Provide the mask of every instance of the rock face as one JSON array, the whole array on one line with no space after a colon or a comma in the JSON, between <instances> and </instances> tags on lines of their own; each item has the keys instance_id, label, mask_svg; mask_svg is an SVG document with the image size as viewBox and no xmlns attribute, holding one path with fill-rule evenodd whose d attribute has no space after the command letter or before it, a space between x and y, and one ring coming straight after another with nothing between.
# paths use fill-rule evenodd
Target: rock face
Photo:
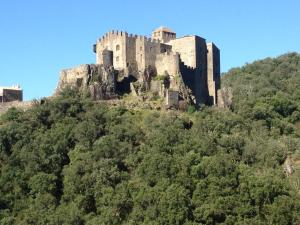
<instances>
[{"instance_id":1,"label":"rock face","mask_svg":"<svg viewBox=\"0 0 300 225\"><path fill-rule=\"evenodd\" d=\"M60 74L60 79L58 85L56 89L55 94L59 94L64 88L69 87L75 87L82 91L88 91L91 95L91 97L95 100L110 99L116 97L116 87L117 83L116 78L116 71L111 67L104 68L102 65L89 64L85 64L74 68L62 70Z\"/></svg>"},{"instance_id":2,"label":"rock face","mask_svg":"<svg viewBox=\"0 0 300 225\"><path fill-rule=\"evenodd\" d=\"M218 90L217 94L218 98L218 107L223 108L230 108L232 106L233 100L233 96L232 89L229 87L224 87L219 90Z\"/></svg>"}]
</instances>

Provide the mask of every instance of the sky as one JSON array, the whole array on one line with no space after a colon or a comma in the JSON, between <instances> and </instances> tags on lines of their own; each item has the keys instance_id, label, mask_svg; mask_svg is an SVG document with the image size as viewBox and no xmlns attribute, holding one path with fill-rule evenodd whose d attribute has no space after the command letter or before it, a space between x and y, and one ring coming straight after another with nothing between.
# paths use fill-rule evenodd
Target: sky
<instances>
[{"instance_id":1,"label":"sky","mask_svg":"<svg viewBox=\"0 0 300 225\"><path fill-rule=\"evenodd\" d=\"M24 100L36 99L52 95L57 84L60 70L82 64L95 63L95 55L92 50L92 46L98 38L108 31L113 30L123 30L130 33L150 36L153 29L163 25L170 28L180 36L195 34L215 43L221 51L221 72L227 72L230 68L239 66L267 57L275 57L288 52L300 52L300 0L150 0L146 1L138 0L11 0L0 0L0 86L10 86L18 83L24 89Z\"/></svg>"}]
</instances>

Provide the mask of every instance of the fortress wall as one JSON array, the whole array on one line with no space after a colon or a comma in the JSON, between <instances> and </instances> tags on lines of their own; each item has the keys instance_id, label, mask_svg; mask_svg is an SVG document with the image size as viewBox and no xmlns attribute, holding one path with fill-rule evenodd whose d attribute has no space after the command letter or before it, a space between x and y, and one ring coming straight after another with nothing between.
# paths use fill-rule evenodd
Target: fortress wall
<instances>
[{"instance_id":1,"label":"fortress wall","mask_svg":"<svg viewBox=\"0 0 300 225\"><path fill-rule=\"evenodd\" d=\"M151 39L145 39L145 45L144 49L145 55L145 66L155 66L156 58L159 53L160 55L160 43L156 42L158 41L154 41Z\"/></svg>"},{"instance_id":2,"label":"fortress wall","mask_svg":"<svg viewBox=\"0 0 300 225\"><path fill-rule=\"evenodd\" d=\"M136 60L139 72L140 71L144 71L145 67L145 41L146 37L142 36L137 36L136 41Z\"/></svg>"},{"instance_id":3,"label":"fortress wall","mask_svg":"<svg viewBox=\"0 0 300 225\"><path fill-rule=\"evenodd\" d=\"M26 110L30 108L31 106L32 108L33 102L31 101L23 101L25 102L19 101L11 101L13 102L8 102L0 103L0 115L4 113L10 108L14 107L19 109Z\"/></svg>"},{"instance_id":4,"label":"fortress wall","mask_svg":"<svg viewBox=\"0 0 300 225\"><path fill-rule=\"evenodd\" d=\"M180 72L184 83L194 94L195 90L195 74L196 70L194 68L187 66L182 62L180 60Z\"/></svg>"},{"instance_id":5,"label":"fortress wall","mask_svg":"<svg viewBox=\"0 0 300 225\"><path fill-rule=\"evenodd\" d=\"M136 39L135 37L131 35L132 36L127 37L126 40L126 65L136 65Z\"/></svg>"},{"instance_id":6,"label":"fortress wall","mask_svg":"<svg viewBox=\"0 0 300 225\"><path fill-rule=\"evenodd\" d=\"M157 74L160 75L164 75L166 70L170 76L174 76L173 77L177 75L179 71L179 54L170 53L166 52L167 53L162 53L157 55L156 59L155 64L157 70Z\"/></svg>"},{"instance_id":7,"label":"fortress wall","mask_svg":"<svg viewBox=\"0 0 300 225\"><path fill-rule=\"evenodd\" d=\"M208 53L207 54L207 75L208 91L210 99L210 104L214 105L217 104L217 100L218 95L217 94L217 90L220 89L220 52L218 48L212 43L208 43L207 46Z\"/></svg>"},{"instance_id":8,"label":"fortress wall","mask_svg":"<svg viewBox=\"0 0 300 225\"><path fill-rule=\"evenodd\" d=\"M196 37L194 36L187 36L185 37L180 38L169 41L168 44L172 45L172 51L174 52L178 52L180 55L181 60L183 61L185 65L195 68L196 68L196 47L195 49L196 43Z\"/></svg>"},{"instance_id":9,"label":"fortress wall","mask_svg":"<svg viewBox=\"0 0 300 225\"><path fill-rule=\"evenodd\" d=\"M207 76L207 48L205 39L201 38L202 37L195 36L196 52L196 63L197 69L196 67L195 84L195 88L196 100L197 104L207 104L209 100L208 97Z\"/></svg>"},{"instance_id":10,"label":"fortress wall","mask_svg":"<svg viewBox=\"0 0 300 225\"><path fill-rule=\"evenodd\" d=\"M172 51L180 53L180 58L184 65L188 66L195 69L194 76L194 83L192 91L196 98L196 104L203 104L207 103L208 99L207 76L207 49L205 39L197 36L187 36L173 40L171 40L168 44L172 45ZM181 75L185 76L186 71ZM190 82L191 78L189 78L187 82ZM190 71L188 74L191 74ZM187 76L193 76L189 75Z\"/></svg>"}]
</instances>

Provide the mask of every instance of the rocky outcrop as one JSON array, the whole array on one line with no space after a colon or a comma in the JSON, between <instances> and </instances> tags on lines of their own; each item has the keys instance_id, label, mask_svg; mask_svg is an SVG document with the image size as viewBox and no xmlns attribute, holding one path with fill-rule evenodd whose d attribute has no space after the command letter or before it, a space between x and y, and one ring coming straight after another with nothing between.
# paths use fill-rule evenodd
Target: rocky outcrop
<instances>
[{"instance_id":1,"label":"rocky outcrop","mask_svg":"<svg viewBox=\"0 0 300 225\"><path fill-rule=\"evenodd\" d=\"M218 99L217 97L218 101L217 103L218 107L223 108L230 108L232 106L233 100L233 93L232 88L228 87L224 87L220 89L219 89L217 93Z\"/></svg>"},{"instance_id":2,"label":"rocky outcrop","mask_svg":"<svg viewBox=\"0 0 300 225\"><path fill-rule=\"evenodd\" d=\"M113 67L107 67L105 68L101 65L89 64L82 65L69 69L61 70L59 82L55 92L56 95L60 93L64 88L69 87L73 87L77 88L81 91L88 91L91 95L92 99L97 100L106 99L110 99L116 97L116 89L117 83L116 79L117 75L117 71L114 70Z\"/></svg>"}]
</instances>

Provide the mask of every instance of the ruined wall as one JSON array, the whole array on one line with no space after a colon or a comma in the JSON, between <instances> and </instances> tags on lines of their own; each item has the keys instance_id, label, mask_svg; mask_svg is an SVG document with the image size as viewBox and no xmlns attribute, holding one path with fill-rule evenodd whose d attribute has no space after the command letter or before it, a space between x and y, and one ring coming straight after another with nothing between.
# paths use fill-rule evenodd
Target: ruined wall
<instances>
[{"instance_id":1,"label":"ruined wall","mask_svg":"<svg viewBox=\"0 0 300 225\"><path fill-rule=\"evenodd\" d=\"M155 64L158 76L159 75L164 75L166 70L171 77L175 77L178 74L179 70L179 55L178 53L174 53L166 52L164 53L158 54L156 58Z\"/></svg>"},{"instance_id":2,"label":"ruined wall","mask_svg":"<svg viewBox=\"0 0 300 225\"><path fill-rule=\"evenodd\" d=\"M65 86L74 86L81 87L85 84L87 83L88 75L90 72L90 67L88 64L84 64L70 69L65 69L60 72L60 77L58 85L56 92L60 92Z\"/></svg>"},{"instance_id":3,"label":"ruined wall","mask_svg":"<svg viewBox=\"0 0 300 225\"><path fill-rule=\"evenodd\" d=\"M179 95L178 91L176 91L168 89L166 92L166 106L172 108L170 107L178 108L179 99Z\"/></svg>"},{"instance_id":4,"label":"ruined wall","mask_svg":"<svg viewBox=\"0 0 300 225\"><path fill-rule=\"evenodd\" d=\"M218 96L217 92L220 87L220 52L218 48L212 43L208 43L207 46L208 53L207 54L207 79L209 96L210 100L210 104L213 105L217 104L218 100Z\"/></svg>"},{"instance_id":5,"label":"ruined wall","mask_svg":"<svg viewBox=\"0 0 300 225\"><path fill-rule=\"evenodd\" d=\"M13 107L24 110L30 109L28 108L32 107L33 103L32 101L23 101L25 102L17 101L13 101L11 102L6 102L0 103L0 115L4 113L9 109Z\"/></svg>"}]
</instances>

